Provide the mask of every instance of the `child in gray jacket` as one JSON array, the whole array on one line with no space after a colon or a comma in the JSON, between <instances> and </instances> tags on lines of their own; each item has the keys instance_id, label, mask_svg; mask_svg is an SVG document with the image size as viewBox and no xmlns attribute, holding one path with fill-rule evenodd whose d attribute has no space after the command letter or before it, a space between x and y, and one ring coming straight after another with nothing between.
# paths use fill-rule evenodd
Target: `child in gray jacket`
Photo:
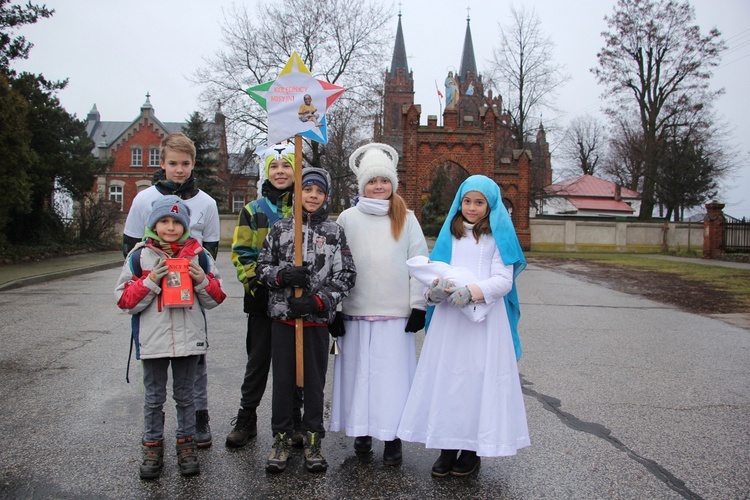
<instances>
[{"instance_id":1,"label":"child in gray jacket","mask_svg":"<svg viewBox=\"0 0 750 500\"><path fill-rule=\"evenodd\" d=\"M163 464L164 420L162 409L166 399L167 372L171 364L173 381L173 395L177 411L177 453L180 472L186 476L198 474L200 470L193 435L195 431L195 409L193 397L193 388L199 356L205 354L207 349L206 324L204 310L216 307L226 298L213 258L196 240L190 237L190 210L178 196L162 196L154 202L147 224L144 240L130 252L123 266L115 291L118 307L133 315L132 332L137 357L142 363L145 402L144 406L143 461L140 467L140 478L145 479L158 478ZM164 307L162 301L162 280L168 273L166 258L183 258L189 261L188 271L196 304L188 307Z\"/></svg>"}]
</instances>

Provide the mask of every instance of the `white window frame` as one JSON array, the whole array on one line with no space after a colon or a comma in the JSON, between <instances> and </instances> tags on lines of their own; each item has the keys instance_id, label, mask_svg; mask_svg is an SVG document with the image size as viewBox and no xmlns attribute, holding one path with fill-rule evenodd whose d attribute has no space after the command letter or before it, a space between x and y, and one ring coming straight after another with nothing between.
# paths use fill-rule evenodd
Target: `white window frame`
<instances>
[{"instance_id":1,"label":"white window frame","mask_svg":"<svg viewBox=\"0 0 750 500\"><path fill-rule=\"evenodd\" d=\"M142 158L143 152L141 147L131 147L131 167L142 167L143 163L142 162Z\"/></svg>"},{"instance_id":2,"label":"white window frame","mask_svg":"<svg viewBox=\"0 0 750 500\"><path fill-rule=\"evenodd\" d=\"M159 167L160 165L160 159L159 148L150 148L149 151L149 167Z\"/></svg>"},{"instance_id":3,"label":"white window frame","mask_svg":"<svg viewBox=\"0 0 750 500\"><path fill-rule=\"evenodd\" d=\"M245 199L246 199L244 195L235 193L233 194L232 207L232 213L239 213L243 208L246 204Z\"/></svg>"},{"instance_id":4,"label":"white window frame","mask_svg":"<svg viewBox=\"0 0 750 500\"><path fill-rule=\"evenodd\" d=\"M119 204L121 212L123 210L124 190L124 182L120 181L113 181L109 183L108 192L108 199Z\"/></svg>"}]
</instances>

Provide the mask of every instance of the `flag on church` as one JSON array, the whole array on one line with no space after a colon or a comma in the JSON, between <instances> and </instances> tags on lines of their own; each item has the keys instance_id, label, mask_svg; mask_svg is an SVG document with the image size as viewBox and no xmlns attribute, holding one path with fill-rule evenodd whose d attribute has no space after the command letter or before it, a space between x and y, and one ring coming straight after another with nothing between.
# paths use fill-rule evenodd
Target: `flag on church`
<instances>
[{"instance_id":1,"label":"flag on church","mask_svg":"<svg viewBox=\"0 0 750 500\"><path fill-rule=\"evenodd\" d=\"M435 80L435 84L438 96L441 98L444 98L444 96L439 89L439 88L436 81Z\"/></svg>"},{"instance_id":2,"label":"flag on church","mask_svg":"<svg viewBox=\"0 0 750 500\"><path fill-rule=\"evenodd\" d=\"M269 144L275 144L296 134L324 144L328 143L326 113L331 104L345 91L342 87L314 78L296 51L292 54L276 80L248 88L246 92L268 112L268 123L267 140Z\"/></svg>"}]
</instances>

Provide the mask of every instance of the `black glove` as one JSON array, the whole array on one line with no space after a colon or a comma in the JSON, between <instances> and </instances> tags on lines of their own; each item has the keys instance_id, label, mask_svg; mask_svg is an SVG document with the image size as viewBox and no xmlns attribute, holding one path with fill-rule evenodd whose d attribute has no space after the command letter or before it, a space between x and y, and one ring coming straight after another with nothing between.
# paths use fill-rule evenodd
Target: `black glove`
<instances>
[{"instance_id":1,"label":"black glove","mask_svg":"<svg viewBox=\"0 0 750 500\"><path fill-rule=\"evenodd\" d=\"M405 332L416 332L424 328L426 320L426 311L417 309L412 309L410 316L405 327Z\"/></svg>"},{"instance_id":2,"label":"black glove","mask_svg":"<svg viewBox=\"0 0 750 500\"><path fill-rule=\"evenodd\" d=\"M341 312L336 312L333 322L328 326L329 332L333 337L339 337L344 336L346 332L343 318Z\"/></svg>"},{"instance_id":3,"label":"black glove","mask_svg":"<svg viewBox=\"0 0 750 500\"><path fill-rule=\"evenodd\" d=\"M321 310L319 301L314 294L305 293L300 297L293 297L289 299L289 303L290 317L295 318L299 318L317 312Z\"/></svg>"},{"instance_id":4,"label":"black glove","mask_svg":"<svg viewBox=\"0 0 750 500\"><path fill-rule=\"evenodd\" d=\"M278 274L277 279L278 283L283 287L294 287L303 288L307 286L309 282L310 269L305 266L294 266L282 269Z\"/></svg>"}]
</instances>

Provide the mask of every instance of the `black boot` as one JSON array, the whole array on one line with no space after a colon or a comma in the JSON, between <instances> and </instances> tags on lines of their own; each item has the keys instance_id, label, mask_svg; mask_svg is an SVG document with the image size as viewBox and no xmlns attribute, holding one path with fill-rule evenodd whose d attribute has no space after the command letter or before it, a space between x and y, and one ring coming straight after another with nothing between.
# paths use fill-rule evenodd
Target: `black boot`
<instances>
[{"instance_id":1,"label":"black boot","mask_svg":"<svg viewBox=\"0 0 750 500\"><path fill-rule=\"evenodd\" d=\"M226 436L226 447L237 448L246 445L249 439L257 436L257 417L254 409L247 410L240 407L237 417L233 419L231 423L234 427L232 431Z\"/></svg>"},{"instance_id":2,"label":"black boot","mask_svg":"<svg viewBox=\"0 0 750 500\"><path fill-rule=\"evenodd\" d=\"M402 443L400 439L397 438L391 441L386 441L384 447L383 459L384 465L391 466L396 466L402 464Z\"/></svg>"},{"instance_id":3,"label":"black boot","mask_svg":"<svg viewBox=\"0 0 750 500\"><path fill-rule=\"evenodd\" d=\"M456 461L459 450L441 450L441 453L439 457L433 465L432 470L432 475L436 477L444 477L451 473L451 471Z\"/></svg>"},{"instance_id":4,"label":"black boot","mask_svg":"<svg viewBox=\"0 0 750 500\"><path fill-rule=\"evenodd\" d=\"M196 421L195 433L193 437L194 442L198 448L209 448L212 444L212 437L209 422L210 418L207 410L199 410L195 411Z\"/></svg>"},{"instance_id":5,"label":"black boot","mask_svg":"<svg viewBox=\"0 0 750 500\"><path fill-rule=\"evenodd\" d=\"M368 436L360 436L355 438L354 444L354 448L356 453L369 453L372 448L372 437Z\"/></svg>"},{"instance_id":6,"label":"black boot","mask_svg":"<svg viewBox=\"0 0 750 500\"><path fill-rule=\"evenodd\" d=\"M462 450L460 455L454 464L450 471L450 475L461 477L470 475L479 467L481 460L474 451L466 450Z\"/></svg>"}]
</instances>

